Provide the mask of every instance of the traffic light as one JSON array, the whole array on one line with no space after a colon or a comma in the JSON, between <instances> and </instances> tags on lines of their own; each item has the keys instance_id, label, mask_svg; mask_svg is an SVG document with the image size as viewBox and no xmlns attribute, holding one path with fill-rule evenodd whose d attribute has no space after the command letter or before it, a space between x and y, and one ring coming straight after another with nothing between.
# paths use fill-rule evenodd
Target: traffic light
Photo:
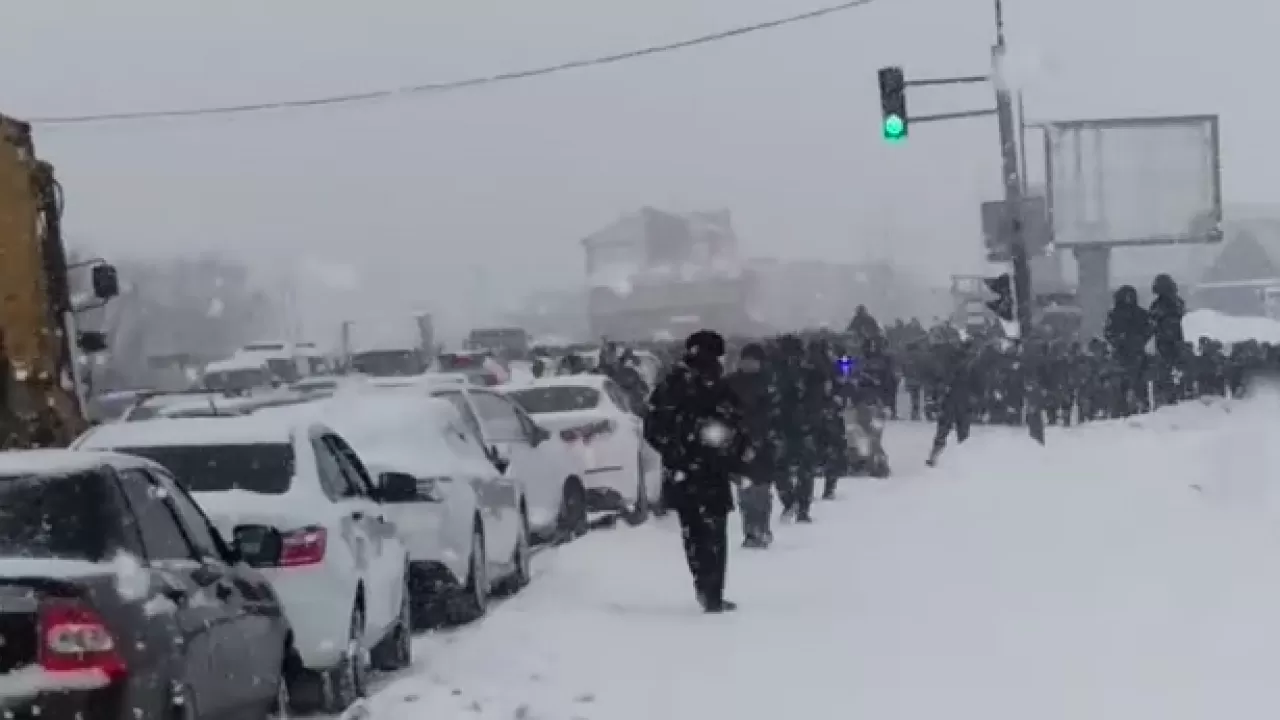
<instances>
[{"instance_id":1,"label":"traffic light","mask_svg":"<svg viewBox=\"0 0 1280 720\"><path fill-rule=\"evenodd\" d=\"M1012 322L1014 318L1014 302L1011 278L1007 272L996 277L985 278L984 282L989 290L996 295L996 299L987 302L986 306L998 317L1007 322Z\"/></svg>"},{"instance_id":2,"label":"traffic light","mask_svg":"<svg viewBox=\"0 0 1280 720\"><path fill-rule=\"evenodd\" d=\"M908 134L908 118L906 104L906 87L904 73L900 66L881 68L878 72L879 89L882 112L882 137L889 142L899 142L905 140Z\"/></svg>"}]
</instances>

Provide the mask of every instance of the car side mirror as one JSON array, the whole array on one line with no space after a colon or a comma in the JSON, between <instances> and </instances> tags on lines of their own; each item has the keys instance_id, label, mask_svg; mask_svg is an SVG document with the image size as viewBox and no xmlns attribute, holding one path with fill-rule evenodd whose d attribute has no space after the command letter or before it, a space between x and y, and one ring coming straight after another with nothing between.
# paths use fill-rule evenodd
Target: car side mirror
<instances>
[{"instance_id":1,"label":"car side mirror","mask_svg":"<svg viewBox=\"0 0 1280 720\"><path fill-rule=\"evenodd\" d=\"M379 475L378 489L380 501L386 503L401 503L417 501L419 497L418 481L414 476L400 472L384 472Z\"/></svg>"},{"instance_id":2,"label":"car side mirror","mask_svg":"<svg viewBox=\"0 0 1280 720\"><path fill-rule=\"evenodd\" d=\"M234 540L228 542L212 524L209 528L210 532L214 539L217 548L222 556L223 561L230 566L234 566L240 563L243 559L243 554L240 549L238 541Z\"/></svg>"},{"instance_id":3,"label":"car side mirror","mask_svg":"<svg viewBox=\"0 0 1280 720\"><path fill-rule=\"evenodd\" d=\"M510 460L502 456L495 446L490 446L487 453L492 464L499 472L505 474L510 466Z\"/></svg>"},{"instance_id":4,"label":"car side mirror","mask_svg":"<svg viewBox=\"0 0 1280 720\"><path fill-rule=\"evenodd\" d=\"M283 548L283 539L279 531L271 527L259 525L243 525L235 528L234 537L231 543L232 552L236 554L238 559L255 568L272 567L278 565Z\"/></svg>"},{"instance_id":5,"label":"car side mirror","mask_svg":"<svg viewBox=\"0 0 1280 720\"><path fill-rule=\"evenodd\" d=\"M534 423L531 436L531 445L535 447L552 438L551 432L540 426Z\"/></svg>"}]
</instances>

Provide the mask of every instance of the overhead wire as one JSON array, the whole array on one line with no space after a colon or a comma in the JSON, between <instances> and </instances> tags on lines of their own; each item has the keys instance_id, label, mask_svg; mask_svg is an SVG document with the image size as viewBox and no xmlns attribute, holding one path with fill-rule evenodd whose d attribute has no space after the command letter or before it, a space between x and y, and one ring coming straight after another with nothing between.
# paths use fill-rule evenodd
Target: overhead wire
<instances>
[{"instance_id":1,"label":"overhead wire","mask_svg":"<svg viewBox=\"0 0 1280 720\"><path fill-rule=\"evenodd\" d=\"M157 119L243 114L292 109L310 109L383 100L400 96L446 92L555 74L567 71L613 64L690 48L820 18L867 5L876 0L847 0L839 3L780 18L768 20L671 42L621 52L526 69L448 81L416 84L387 89L348 93L293 100L280 100L241 104L73 115L33 117L26 120L33 125L76 125Z\"/></svg>"}]
</instances>

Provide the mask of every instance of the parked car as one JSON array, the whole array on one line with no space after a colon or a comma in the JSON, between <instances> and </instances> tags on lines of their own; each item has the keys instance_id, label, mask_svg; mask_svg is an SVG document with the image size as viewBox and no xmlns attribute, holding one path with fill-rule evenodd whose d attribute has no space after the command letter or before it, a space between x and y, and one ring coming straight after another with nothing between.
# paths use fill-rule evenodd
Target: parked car
<instances>
[{"instance_id":1,"label":"parked car","mask_svg":"<svg viewBox=\"0 0 1280 720\"><path fill-rule=\"evenodd\" d=\"M453 385L438 385L428 389L429 394L454 404L469 429L480 438L491 460L507 475L521 480L529 496L531 528L538 538L563 542L585 534L589 526L585 465L560 438L540 425L501 389Z\"/></svg>"},{"instance_id":2,"label":"parked car","mask_svg":"<svg viewBox=\"0 0 1280 720\"><path fill-rule=\"evenodd\" d=\"M73 444L78 449L111 449L154 460L175 475L226 536L234 537L246 561L263 572L281 598L293 632L297 664L290 678L291 695L297 707L339 713L365 693L369 660L379 670L395 670L411 663L411 629L408 556L378 490L357 454L343 437L326 424L264 413L220 418L160 419L104 425L89 431Z\"/></svg>"},{"instance_id":3,"label":"parked car","mask_svg":"<svg viewBox=\"0 0 1280 720\"><path fill-rule=\"evenodd\" d=\"M0 689L0 702L6 717L100 720L161 720L202 717L265 718L290 703L285 673L295 655L281 603L265 576L239 561L237 548L227 545L193 500L162 466L137 457L109 453L46 450L0 452Z\"/></svg>"},{"instance_id":4,"label":"parked car","mask_svg":"<svg viewBox=\"0 0 1280 720\"><path fill-rule=\"evenodd\" d=\"M409 549L414 625L434 626L472 621L486 613L490 595L513 593L529 582L530 546L529 506L524 485L518 476L501 472L490 459L481 442L450 402L418 393L383 391L357 395L346 395L289 412L308 412L339 430L378 479L384 504Z\"/></svg>"},{"instance_id":5,"label":"parked car","mask_svg":"<svg viewBox=\"0 0 1280 720\"><path fill-rule=\"evenodd\" d=\"M586 465L583 475L588 509L595 511L623 511L631 524L642 524L651 512L665 513L660 501L661 481L654 452L643 439L643 423L638 416L630 412L627 397L614 381L603 375L583 374L539 379L526 385L507 389L505 393L542 426L573 446Z\"/></svg>"}]
</instances>

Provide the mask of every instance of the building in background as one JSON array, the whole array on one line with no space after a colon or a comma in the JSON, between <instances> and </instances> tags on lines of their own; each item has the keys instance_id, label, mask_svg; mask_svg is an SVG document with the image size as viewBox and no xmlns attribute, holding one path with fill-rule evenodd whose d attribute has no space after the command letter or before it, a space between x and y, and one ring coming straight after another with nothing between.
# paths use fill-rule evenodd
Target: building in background
<instances>
[{"instance_id":1,"label":"building in background","mask_svg":"<svg viewBox=\"0 0 1280 720\"><path fill-rule=\"evenodd\" d=\"M748 314L752 283L739 257L738 242L728 211L672 213L646 207L625 216L582 240L586 260L588 325L591 336L622 340L645 340L678 338L700 328L711 327L727 334L752 334L762 329Z\"/></svg>"}]
</instances>

